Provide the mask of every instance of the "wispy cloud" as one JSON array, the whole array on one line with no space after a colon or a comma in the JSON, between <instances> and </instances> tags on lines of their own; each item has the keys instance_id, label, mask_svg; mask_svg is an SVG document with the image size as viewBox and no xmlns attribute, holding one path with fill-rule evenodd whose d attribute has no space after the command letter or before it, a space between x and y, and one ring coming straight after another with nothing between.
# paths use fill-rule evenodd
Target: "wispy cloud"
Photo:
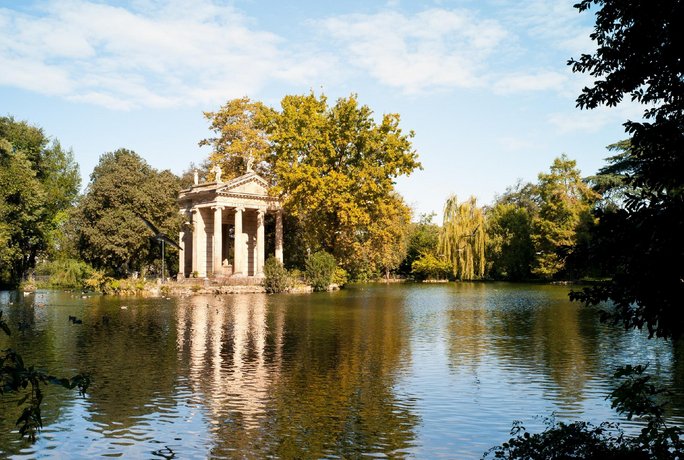
<instances>
[{"instance_id":1,"label":"wispy cloud","mask_svg":"<svg viewBox=\"0 0 684 460\"><path fill-rule=\"evenodd\" d=\"M216 4L209 0L163 2L139 1L128 9L87 0L55 1L43 3L39 10L28 12L0 9L0 69L0 84L14 86L50 95L55 95L117 109L127 109L139 106L156 107L202 104L215 104L228 98L254 93L270 80L313 79L326 62L290 52L283 46L283 40L275 34L251 27L249 19L232 7Z\"/></svg>"},{"instance_id":2,"label":"wispy cloud","mask_svg":"<svg viewBox=\"0 0 684 460\"><path fill-rule=\"evenodd\" d=\"M380 11L370 14L346 14L324 18L309 18L302 26L316 29L289 39L258 27L256 20L218 0L138 0L109 4L96 0L45 0L20 10L0 9L0 84L116 109L215 105L229 98L256 94L272 84L287 83L316 88L354 75L409 94L477 87L503 95L546 91L575 97L578 79L558 68L560 61L586 47L588 30L565 0L532 0L523 3L493 1L497 8L465 9L429 8L410 15L397 0L389 0Z\"/></svg>"},{"instance_id":3,"label":"wispy cloud","mask_svg":"<svg viewBox=\"0 0 684 460\"><path fill-rule=\"evenodd\" d=\"M645 108L643 105L630 101L624 101L615 107L607 107L603 106L590 110L576 110L560 113L554 113L549 116L548 121L555 129L562 133L585 132L597 132L609 125L623 124L626 120L638 121L642 120Z\"/></svg>"},{"instance_id":4,"label":"wispy cloud","mask_svg":"<svg viewBox=\"0 0 684 460\"><path fill-rule=\"evenodd\" d=\"M374 14L354 14L329 18L320 22L321 26L342 49L349 62L369 74L383 84L399 88L408 94L437 88L462 87L475 87L481 85L480 74L486 66L487 59L506 37L507 33L496 21L479 18L473 11L461 10L430 9L411 16L395 11L386 11Z\"/></svg>"},{"instance_id":5,"label":"wispy cloud","mask_svg":"<svg viewBox=\"0 0 684 460\"><path fill-rule=\"evenodd\" d=\"M512 74L504 76L494 82L493 87L495 92L503 94L525 92L551 90L560 91L567 85L569 75L555 71L541 71L537 73L521 74Z\"/></svg>"}]
</instances>

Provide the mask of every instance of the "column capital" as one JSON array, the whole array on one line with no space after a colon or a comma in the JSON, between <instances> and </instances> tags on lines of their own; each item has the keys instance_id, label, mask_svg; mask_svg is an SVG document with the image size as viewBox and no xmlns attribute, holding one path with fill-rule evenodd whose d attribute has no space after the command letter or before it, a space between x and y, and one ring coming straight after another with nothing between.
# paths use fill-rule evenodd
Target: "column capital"
<instances>
[{"instance_id":1,"label":"column capital","mask_svg":"<svg viewBox=\"0 0 684 460\"><path fill-rule=\"evenodd\" d=\"M234 209L236 212L240 211L238 212L243 212L245 211L245 207L243 206L235 206Z\"/></svg>"},{"instance_id":2,"label":"column capital","mask_svg":"<svg viewBox=\"0 0 684 460\"><path fill-rule=\"evenodd\" d=\"M220 210L226 209L225 208L225 206L221 205L213 205L215 206L211 206L211 209L215 211Z\"/></svg>"}]
</instances>

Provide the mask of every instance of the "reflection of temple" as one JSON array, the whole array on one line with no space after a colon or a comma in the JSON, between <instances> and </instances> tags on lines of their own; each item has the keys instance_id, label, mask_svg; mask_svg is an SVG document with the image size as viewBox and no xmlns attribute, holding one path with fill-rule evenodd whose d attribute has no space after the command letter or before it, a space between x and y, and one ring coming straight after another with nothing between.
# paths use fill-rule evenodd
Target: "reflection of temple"
<instances>
[{"instance_id":1,"label":"reflection of temple","mask_svg":"<svg viewBox=\"0 0 684 460\"><path fill-rule=\"evenodd\" d=\"M218 307L209 305L210 297L196 296L191 299L192 307L182 306L178 309L178 350L180 355L188 347L191 370L190 377L192 384L204 392L209 407L217 420L238 416L246 427L256 426L260 416L264 411L270 388L278 379L281 364L284 323L284 311L276 312L275 323L271 332L273 337L270 345L271 359L267 360L266 354L267 324L267 305L266 296L235 296L232 306L223 304Z\"/></svg>"},{"instance_id":2,"label":"reflection of temple","mask_svg":"<svg viewBox=\"0 0 684 460\"><path fill-rule=\"evenodd\" d=\"M276 214L275 257L282 262L283 255L282 214L278 200L268 195L268 185L266 181L250 169L245 174L227 182L221 182L219 173L216 182L199 184L196 177L195 184L190 188L180 192L179 201L182 213L188 217L188 222L179 237L181 249L179 253L179 277L187 277L194 273L197 277L216 276L262 276L265 253L265 237L264 222L265 214L269 212Z\"/></svg>"}]
</instances>

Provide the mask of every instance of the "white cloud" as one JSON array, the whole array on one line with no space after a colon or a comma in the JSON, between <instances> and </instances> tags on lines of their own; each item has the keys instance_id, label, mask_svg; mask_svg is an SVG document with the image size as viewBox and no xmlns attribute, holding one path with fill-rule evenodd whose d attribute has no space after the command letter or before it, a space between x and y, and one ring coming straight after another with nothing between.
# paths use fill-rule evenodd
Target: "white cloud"
<instances>
[{"instance_id":1,"label":"white cloud","mask_svg":"<svg viewBox=\"0 0 684 460\"><path fill-rule=\"evenodd\" d=\"M15 86L45 94L62 96L73 100L84 101L116 109L217 104L228 98L252 94L274 79L289 82L315 81L315 77L326 64L325 60L313 60L285 50L281 38L272 33L254 29L247 18L234 9L208 0L161 2L137 1L131 9L83 0L60 1L54 0L42 4L42 9L33 13L22 13L7 9L0 9L0 22L3 32L0 36L0 84Z\"/></svg>"},{"instance_id":2,"label":"white cloud","mask_svg":"<svg viewBox=\"0 0 684 460\"><path fill-rule=\"evenodd\" d=\"M496 81L493 86L495 92L502 94L536 91L552 90L559 91L565 88L568 81L568 76L562 73L553 71L542 71L532 74L513 74L505 76Z\"/></svg>"},{"instance_id":3,"label":"white cloud","mask_svg":"<svg viewBox=\"0 0 684 460\"><path fill-rule=\"evenodd\" d=\"M128 0L125 7L94 0L44 0L25 12L0 8L0 84L117 109L129 109L137 107L212 106L234 97L257 94L265 87L280 83L314 87L333 85L358 75L407 93L475 88L487 89L503 95L547 91L575 98L580 77L563 71L562 62L580 48L587 49L587 24L564 0L531 0L527 2L495 2L500 8L490 10L431 8L409 15L397 0L389 0L383 10L373 14L351 14L321 19L312 18L298 26L318 29L322 34L305 33L289 40L255 26L255 20L219 0Z\"/></svg>"},{"instance_id":4,"label":"white cloud","mask_svg":"<svg viewBox=\"0 0 684 460\"><path fill-rule=\"evenodd\" d=\"M576 109L571 111L551 114L548 119L549 123L561 133L586 132L597 132L610 125L622 125L626 120L641 121L646 106L628 100L621 103L614 107L601 106L591 110L580 110Z\"/></svg>"},{"instance_id":5,"label":"white cloud","mask_svg":"<svg viewBox=\"0 0 684 460\"><path fill-rule=\"evenodd\" d=\"M351 63L372 76L383 84L399 88L408 93L412 93L430 89L456 87L474 87L482 85L480 74L486 65L487 59L506 37L507 33L496 21L478 18L474 13L464 10L429 9L414 15L408 16L395 11L388 11L375 14L357 14L334 17L321 21L321 26L342 48Z\"/></svg>"}]
</instances>

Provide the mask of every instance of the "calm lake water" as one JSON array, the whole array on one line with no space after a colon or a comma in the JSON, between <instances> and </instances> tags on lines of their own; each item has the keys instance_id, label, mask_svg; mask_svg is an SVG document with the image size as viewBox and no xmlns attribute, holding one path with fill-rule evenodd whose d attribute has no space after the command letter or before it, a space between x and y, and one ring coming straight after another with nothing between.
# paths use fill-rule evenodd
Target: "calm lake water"
<instances>
[{"instance_id":1,"label":"calm lake water","mask_svg":"<svg viewBox=\"0 0 684 460\"><path fill-rule=\"evenodd\" d=\"M543 428L543 417L553 414L560 420L619 420L605 399L613 384L610 377L615 367L628 363L648 363L661 380L678 388L671 417L680 424L684 421L684 352L665 342L647 340L646 335L599 324L596 312L567 301L568 288L556 286L452 283L447 285L362 285L336 292L305 295L266 295L200 296L166 299L124 298L42 291L32 294L0 291L0 309L15 333L9 338L0 335L0 347L18 349L27 361L59 376L91 371L94 381L85 399L54 386L47 389L43 411L45 427L35 445L20 441L13 425L17 417L16 396L0 398L0 456L67 458L118 457L141 458L259 458L352 458L378 456L430 458L478 458L490 447L508 439L512 421L521 419L530 430ZM82 318L84 324L70 324L69 314Z\"/></svg>"}]
</instances>

